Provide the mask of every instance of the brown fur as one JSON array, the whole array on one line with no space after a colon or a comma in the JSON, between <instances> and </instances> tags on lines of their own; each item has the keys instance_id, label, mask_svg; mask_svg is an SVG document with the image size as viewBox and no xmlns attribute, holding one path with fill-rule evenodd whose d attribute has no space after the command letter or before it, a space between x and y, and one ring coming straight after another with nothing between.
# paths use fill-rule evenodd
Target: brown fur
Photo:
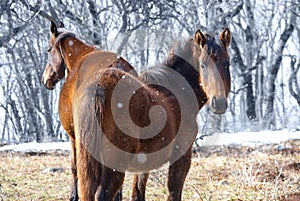
<instances>
[{"instance_id":1,"label":"brown fur","mask_svg":"<svg viewBox=\"0 0 300 201\"><path fill-rule=\"evenodd\" d=\"M212 96L216 96L220 89L224 91L220 93L227 98L227 96L230 90L230 76L228 62L229 58L227 50L230 40L230 31L226 28L220 35L220 41L209 35L203 34L199 31L196 32L195 37L188 40L177 42L173 50L171 50L165 60L164 66L158 66L151 70L146 71L138 78L145 83L150 83L157 82L164 86L168 84L176 85L176 80L169 73L170 69L174 70L184 77L192 88L197 99L199 110ZM181 201L181 194L185 178L189 170L191 162L191 146L179 159L169 166L168 183L168 190L169 192L168 201ZM148 176L148 172L144 174L138 174L134 176L133 184L132 188L131 201L145 201L145 190ZM191 113L191 118L186 120L191 129L187 129L186 138L194 138L197 133L197 125L195 125L195 117L196 113ZM219 74L220 75L210 74L214 79L210 79L209 83L206 78L207 74L202 71L211 72L218 70ZM200 67L205 60L210 60L210 62L206 63L206 69ZM217 83L221 83L225 86L223 87L216 88ZM160 90L166 94L169 93L160 88ZM187 96L185 100L188 101L189 97ZM183 139L179 141L184 141L187 139ZM178 88L181 86L174 86Z\"/></svg>"},{"instance_id":2,"label":"brown fur","mask_svg":"<svg viewBox=\"0 0 300 201\"><path fill-rule=\"evenodd\" d=\"M100 172L98 162L91 157L86 152L84 148L76 143L74 127L73 110L73 101L75 88L78 72L81 67L83 62L88 58L95 60L94 69L97 65L97 69L104 68L116 68L130 72L135 76L137 75L132 66L121 57L118 57L116 54L103 52L98 50L94 47L86 45L85 43L74 36L74 34L64 31L53 29L56 32L52 32L50 40L50 59L46 66L43 74L42 81L48 89L53 89L56 83L62 79L65 75L65 67L67 67L67 71L66 80L60 92L59 105L59 114L62 125L70 138L72 147L72 155L71 164L73 179L73 183L70 200L74 201L78 200L77 191L77 178L86 177L84 172L82 172L82 176L78 175L78 167L92 174L101 176L102 175L97 173ZM81 191L91 192L94 188L94 194L98 186L99 178L91 177L89 183L80 185L87 185L81 189L91 189L90 191L82 190ZM105 54L110 60L109 64L101 66L99 62L103 60ZM78 161L88 160L88 163L78 165L77 162ZM56 57L59 52L60 57ZM84 198L81 200L89 200ZM53 23L51 26L55 26ZM55 59L53 59L53 53ZM78 153L81 156L77 156ZM91 167L96 167L92 169Z\"/></svg>"},{"instance_id":3,"label":"brown fur","mask_svg":"<svg viewBox=\"0 0 300 201\"><path fill-rule=\"evenodd\" d=\"M166 162L170 162L168 178L169 201L181 201L182 188L191 163L191 147L197 133L196 114L208 99L218 91L211 88L212 83L207 83L204 88L199 85L199 78L202 72L198 72L204 54L210 58L214 59L209 52L209 47L213 50L220 48L217 44L210 45L211 40L206 36L205 41L191 39L177 46L169 55L165 63L166 67L160 67L152 71L145 72L138 79L134 70L132 74L128 73L132 68L126 61L112 53L98 51L70 35L66 34L60 41L53 40L51 44L58 44L54 48L59 48L68 70L66 81L61 91L60 102L60 115L62 123L69 135L74 146L72 162L76 164L76 168L73 172L75 187L78 179L78 193L81 201L99 200L104 201L112 201L122 186L126 170L143 173L135 176L133 186L131 199L136 201L145 199L146 184L149 170L158 168ZM206 71L215 71L222 68L224 52L219 51L217 64L206 63L211 68ZM122 119L123 111L117 106L130 93L130 101L124 105L129 107L129 115ZM191 92L181 88L182 81L172 76L172 71L176 71L188 83L192 90ZM155 129L161 127L161 115L167 119L157 134L151 137L146 136L148 132L146 128ZM184 103L195 104L188 102L194 98L197 105L188 105L188 109L193 108L185 114L180 104ZM211 80L215 82L230 82L225 74ZM155 107L165 108L160 115L154 113L154 119L150 111ZM147 154L147 160L142 163L137 158L140 153ZM43 79L46 86L55 86L49 79L46 75ZM174 92L169 90L173 87L180 90L180 97L175 96ZM60 37L57 32L52 37ZM229 91L221 92L226 96ZM70 49L70 40L74 43ZM117 170L109 168L119 166ZM187 149L181 149L188 144ZM185 135L178 135L179 131ZM129 130L124 131L123 126ZM51 69L51 64L46 66ZM158 151L159 156L155 155Z\"/></svg>"}]
</instances>

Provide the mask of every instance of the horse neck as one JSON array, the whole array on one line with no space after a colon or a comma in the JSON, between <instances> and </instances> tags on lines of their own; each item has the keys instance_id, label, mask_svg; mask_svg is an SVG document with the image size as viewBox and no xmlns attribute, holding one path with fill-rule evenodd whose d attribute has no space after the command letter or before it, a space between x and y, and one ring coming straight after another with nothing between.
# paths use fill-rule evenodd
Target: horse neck
<instances>
[{"instance_id":1,"label":"horse neck","mask_svg":"<svg viewBox=\"0 0 300 201\"><path fill-rule=\"evenodd\" d=\"M64 59L64 61L69 72L77 71L84 59L88 54L96 50L96 48L92 46L90 46L79 40L73 37L68 37L61 42L61 53Z\"/></svg>"},{"instance_id":2,"label":"horse neck","mask_svg":"<svg viewBox=\"0 0 300 201\"><path fill-rule=\"evenodd\" d=\"M199 107L200 108L205 104L208 99L203 89L199 79L199 70L198 72L199 64L195 57L193 48L195 48L193 45L191 40L178 45L169 55L165 61L164 65L170 68L171 68L180 74L185 78L192 88L197 98Z\"/></svg>"}]
</instances>

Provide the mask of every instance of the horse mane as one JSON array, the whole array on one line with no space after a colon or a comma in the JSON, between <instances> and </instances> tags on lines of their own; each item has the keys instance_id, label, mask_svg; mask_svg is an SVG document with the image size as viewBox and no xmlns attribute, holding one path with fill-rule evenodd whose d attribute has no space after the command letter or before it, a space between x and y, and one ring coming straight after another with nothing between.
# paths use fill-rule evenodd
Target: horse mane
<instances>
[{"instance_id":1,"label":"horse mane","mask_svg":"<svg viewBox=\"0 0 300 201\"><path fill-rule=\"evenodd\" d=\"M172 49L168 54L164 62L164 65L171 68L175 68L179 63L182 64L184 63L186 65L192 66L197 69L198 65L198 60L197 62L194 58L195 54L198 49L196 45L194 43L194 39L192 38L187 38L189 39L185 39L177 41L174 45Z\"/></svg>"},{"instance_id":2,"label":"horse mane","mask_svg":"<svg viewBox=\"0 0 300 201\"><path fill-rule=\"evenodd\" d=\"M59 31L60 32L58 36L56 37L54 45L53 45L54 47L57 46L60 41L68 37L73 37L81 41L83 40L78 39L78 38L74 32L68 31L64 29L60 28Z\"/></svg>"},{"instance_id":3,"label":"horse mane","mask_svg":"<svg viewBox=\"0 0 300 201\"><path fill-rule=\"evenodd\" d=\"M139 75L139 80L146 84L156 83L161 85L165 85L168 81L169 82L167 78L168 78L168 76L167 69L160 65L149 68L143 71L142 72L140 76Z\"/></svg>"},{"instance_id":4,"label":"horse mane","mask_svg":"<svg viewBox=\"0 0 300 201\"><path fill-rule=\"evenodd\" d=\"M196 45L193 38L188 38L188 39L177 41L171 51L169 52L162 65L157 65L151 68L144 71L139 77L141 81L147 84L151 84L156 83L157 85L166 86L169 84L176 85L176 81L173 76L169 76L175 71L185 78L190 85L194 92L198 100L199 105L203 105L203 100L205 103L207 99L204 91L199 83L199 61L195 58L199 58L195 55L199 54L200 50Z\"/></svg>"}]
</instances>

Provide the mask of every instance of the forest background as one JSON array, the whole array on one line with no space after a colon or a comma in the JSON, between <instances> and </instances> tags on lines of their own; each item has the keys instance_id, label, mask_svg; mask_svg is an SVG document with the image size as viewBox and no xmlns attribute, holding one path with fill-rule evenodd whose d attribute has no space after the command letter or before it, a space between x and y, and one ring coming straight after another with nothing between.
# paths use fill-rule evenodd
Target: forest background
<instances>
[{"instance_id":1,"label":"forest background","mask_svg":"<svg viewBox=\"0 0 300 201\"><path fill-rule=\"evenodd\" d=\"M48 91L40 82L43 70L48 59L49 16L62 21L67 28L72 30L88 43L96 46L101 49L117 52L133 64L138 72L155 64L161 62L176 40L192 36L196 30L200 29L204 32L217 33L225 27L230 27L232 38L230 49L232 85L229 97L229 107L225 115L219 116L211 114L208 108L203 108L199 114L199 136L212 134L218 132L235 132L288 129L293 130L300 130L300 86L298 82L300 78L300 0L212 0L117 0L83 0L79 1L69 0L30 1L26 0L1 0L0 6L0 144L30 142L60 141L67 140L65 133L61 126L58 115L58 97L62 82L52 91Z\"/></svg>"}]
</instances>

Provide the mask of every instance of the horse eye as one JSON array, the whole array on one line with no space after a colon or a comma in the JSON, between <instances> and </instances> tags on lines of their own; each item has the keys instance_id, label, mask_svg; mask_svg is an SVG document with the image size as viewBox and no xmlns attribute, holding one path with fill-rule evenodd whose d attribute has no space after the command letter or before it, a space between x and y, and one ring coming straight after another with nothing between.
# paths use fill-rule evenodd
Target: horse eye
<instances>
[{"instance_id":1,"label":"horse eye","mask_svg":"<svg viewBox=\"0 0 300 201\"><path fill-rule=\"evenodd\" d=\"M52 48L51 46L50 46L47 51L48 52L50 52Z\"/></svg>"},{"instance_id":2,"label":"horse eye","mask_svg":"<svg viewBox=\"0 0 300 201\"><path fill-rule=\"evenodd\" d=\"M207 67L205 63L201 62L200 64L201 68L205 69Z\"/></svg>"}]
</instances>

